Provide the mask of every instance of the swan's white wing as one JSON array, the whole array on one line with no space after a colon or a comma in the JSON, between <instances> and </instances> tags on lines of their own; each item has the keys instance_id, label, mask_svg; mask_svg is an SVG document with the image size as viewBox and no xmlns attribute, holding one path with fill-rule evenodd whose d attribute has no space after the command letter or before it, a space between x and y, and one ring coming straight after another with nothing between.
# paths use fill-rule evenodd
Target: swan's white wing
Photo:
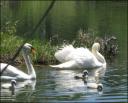
<instances>
[{"instance_id":1,"label":"swan's white wing","mask_svg":"<svg viewBox=\"0 0 128 103\"><path fill-rule=\"evenodd\" d=\"M77 66L78 64L80 68L85 68L86 67L87 68L98 67L102 65L102 64L98 62L96 58L92 52L86 48L76 48L74 52L70 53L71 54L67 56L66 59L72 58L73 61L74 59L77 63Z\"/></svg>"},{"instance_id":2,"label":"swan's white wing","mask_svg":"<svg viewBox=\"0 0 128 103\"><path fill-rule=\"evenodd\" d=\"M62 62L66 62L67 60L66 61L67 58L66 58L69 54L70 56L70 53L74 52L75 48L71 45L67 45L65 46L62 48L60 48L62 49L55 52L55 57L58 61ZM68 58L68 61L70 59L72 58Z\"/></svg>"},{"instance_id":3,"label":"swan's white wing","mask_svg":"<svg viewBox=\"0 0 128 103\"><path fill-rule=\"evenodd\" d=\"M16 76L18 78L22 77L25 78L29 76L23 72L19 70L17 69L19 68L14 67L10 65L9 65L5 71L3 73L1 77L3 79L16 79ZM8 64L2 63L0 63L0 70L4 69L4 67Z\"/></svg>"},{"instance_id":4,"label":"swan's white wing","mask_svg":"<svg viewBox=\"0 0 128 103\"><path fill-rule=\"evenodd\" d=\"M18 75L17 70L18 69L12 66L10 64L3 73L2 76L17 76ZM7 64L3 63L1 63L0 65L1 67L0 68L1 72L4 68L4 66L5 68Z\"/></svg>"},{"instance_id":5,"label":"swan's white wing","mask_svg":"<svg viewBox=\"0 0 128 103\"><path fill-rule=\"evenodd\" d=\"M59 69L65 68L63 69L76 68L77 67L78 68L77 62L73 60L69 61L68 61L64 63L57 65L50 65L51 67L56 68L61 68Z\"/></svg>"},{"instance_id":6,"label":"swan's white wing","mask_svg":"<svg viewBox=\"0 0 128 103\"><path fill-rule=\"evenodd\" d=\"M69 55L68 53L66 57L65 55L65 59L68 60L70 59L68 58L72 59L77 60L75 59L81 58L81 57L86 59L91 58L92 58L92 53L86 48L75 48L72 52L71 51Z\"/></svg>"},{"instance_id":7,"label":"swan's white wing","mask_svg":"<svg viewBox=\"0 0 128 103\"><path fill-rule=\"evenodd\" d=\"M1 76L1 78L0 76L1 80L12 80L17 79L14 75L13 77L11 76Z\"/></svg>"},{"instance_id":8,"label":"swan's white wing","mask_svg":"<svg viewBox=\"0 0 128 103\"><path fill-rule=\"evenodd\" d=\"M63 50L59 50L55 53L55 57L61 62L63 63L55 66L51 66L53 67L62 68L91 68L98 67L102 66L102 63L100 63L92 52L86 48L81 48L83 47L79 48L75 48L71 45L69 46L67 46L62 49Z\"/></svg>"}]
</instances>

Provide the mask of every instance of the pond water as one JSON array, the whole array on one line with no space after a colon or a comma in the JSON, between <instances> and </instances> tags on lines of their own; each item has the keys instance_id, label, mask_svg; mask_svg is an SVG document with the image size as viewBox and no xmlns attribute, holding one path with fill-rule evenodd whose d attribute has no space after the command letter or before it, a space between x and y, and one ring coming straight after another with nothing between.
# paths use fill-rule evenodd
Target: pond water
<instances>
[{"instance_id":1,"label":"pond water","mask_svg":"<svg viewBox=\"0 0 128 103\"><path fill-rule=\"evenodd\" d=\"M117 57L111 60L107 60L107 67L105 71L105 75L99 79L99 82L103 84L103 91L101 92L97 91L97 89L88 89L82 80L78 80L74 79L74 75L81 74L84 69L71 69L65 70L53 69L48 66L34 66L36 71L37 77L36 81L22 81L18 82L18 85L22 84L26 85L25 87L20 89L16 89L16 90L13 96L12 93L9 89L2 89L0 98L2 102L6 101L29 102L45 102L43 103L52 102L58 102L56 103L65 102L117 102L127 102L127 1L120 1L116 2L110 1L103 1L105 2L99 1L100 2L92 1L80 1L82 2L74 1L69 2L65 1L61 2L62 1L57 1L52 11L48 16L44 24L39 28L39 34L43 40L45 36L48 38L54 34L59 34L60 37L64 39L72 39L76 37L76 33L80 28L84 28L88 32L92 33L99 32L95 34L101 37L105 35L113 35L117 37L119 48L119 53ZM17 30L18 30L17 35L22 36L22 33L30 31L35 25L38 21L50 2L40 2L42 1L32 2L26 1L22 1L9 3L5 1L1 2L2 9L1 13L3 15L1 19L2 23L9 20L20 20ZM88 70L90 74L96 71L94 70ZM24 69L25 71L27 67L19 67ZM47 35L43 34L44 30Z\"/></svg>"},{"instance_id":2,"label":"pond water","mask_svg":"<svg viewBox=\"0 0 128 103\"><path fill-rule=\"evenodd\" d=\"M81 79L77 80L73 77L78 74L80 75L84 69L67 69L69 70L63 69L55 69L51 68L48 66L35 66L36 74L37 72L37 77L36 81L29 81L17 82L19 86L20 85L27 85L23 87L25 88L16 89L14 95L12 95L12 92L8 89L2 89L1 92L1 101L6 101L15 102L13 101L20 102L45 102L43 103L52 102L60 103L63 102L111 102L127 102L127 73L126 64L127 64L126 60L121 60L116 58L116 59L111 61L107 61L107 68L104 70L105 74L104 76L98 79L99 83L103 83L103 91L100 91L100 93L97 89L87 88L86 89L86 85ZM88 70L90 74L88 75L92 76L98 68L96 69L86 69ZM25 67L19 67L22 68L27 68Z\"/></svg>"}]
</instances>

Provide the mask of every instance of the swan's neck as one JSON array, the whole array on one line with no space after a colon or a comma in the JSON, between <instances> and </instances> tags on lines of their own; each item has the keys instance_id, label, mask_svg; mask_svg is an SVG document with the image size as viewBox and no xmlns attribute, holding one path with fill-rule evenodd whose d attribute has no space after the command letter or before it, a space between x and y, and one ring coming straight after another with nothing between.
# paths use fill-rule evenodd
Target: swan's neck
<instances>
[{"instance_id":1,"label":"swan's neck","mask_svg":"<svg viewBox=\"0 0 128 103\"><path fill-rule=\"evenodd\" d=\"M27 55L23 50L23 55L25 62L27 66L28 71L28 75L32 77L30 78L36 78L36 74L33 66L29 55Z\"/></svg>"},{"instance_id":2,"label":"swan's neck","mask_svg":"<svg viewBox=\"0 0 128 103\"><path fill-rule=\"evenodd\" d=\"M92 53L94 54L98 61L102 63L102 64L106 63L105 59L97 50L93 50L92 48Z\"/></svg>"}]
</instances>

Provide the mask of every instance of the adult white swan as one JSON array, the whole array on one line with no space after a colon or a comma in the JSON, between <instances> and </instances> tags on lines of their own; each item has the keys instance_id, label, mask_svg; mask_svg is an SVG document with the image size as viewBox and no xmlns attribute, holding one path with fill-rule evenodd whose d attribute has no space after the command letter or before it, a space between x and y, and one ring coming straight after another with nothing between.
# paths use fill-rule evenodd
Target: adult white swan
<instances>
[{"instance_id":1,"label":"adult white swan","mask_svg":"<svg viewBox=\"0 0 128 103\"><path fill-rule=\"evenodd\" d=\"M17 68L13 66L9 65L6 70L5 70L0 78L3 79L35 79L36 78L36 74L32 64L29 56L30 52L34 50L34 49L31 44L25 43L25 44L22 49L23 56L25 60L25 62L27 66L28 72L28 74L25 73L21 71ZM0 63L0 68L1 66L0 70L2 71L2 69L8 64L4 63Z\"/></svg>"},{"instance_id":2,"label":"adult white swan","mask_svg":"<svg viewBox=\"0 0 128 103\"><path fill-rule=\"evenodd\" d=\"M106 62L104 57L99 53L100 45L99 43L94 43L92 47L92 51L91 51L86 48L81 47L79 48L75 48L71 45L68 45L64 47L60 50L58 50L55 54L55 58L62 63L58 65L50 65L51 67L58 68L92 68L97 67L106 66Z\"/></svg>"}]
</instances>

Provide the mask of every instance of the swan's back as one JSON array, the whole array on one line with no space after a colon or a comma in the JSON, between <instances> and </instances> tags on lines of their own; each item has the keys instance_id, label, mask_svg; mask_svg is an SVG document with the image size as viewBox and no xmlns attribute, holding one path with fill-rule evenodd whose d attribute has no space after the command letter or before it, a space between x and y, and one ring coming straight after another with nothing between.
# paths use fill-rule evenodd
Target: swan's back
<instances>
[{"instance_id":1,"label":"swan's back","mask_svg":"<svg viewBox=\"0 0 128 103\"><path fill-rule=\"evenodd\" d=\"M89 49L81 47L79 48L75 48L71 45L66 46L62 48L63 49L57 51L55 54L56 59L60 61L61 62L62 62L61 64L57 65L51 65L51 67L62 68L86 68L84 67L89 68L91 68L100 67L104 65L105 67L106 65L106 63L104 57L98 52L100 47L99 43L94 43L92 47L92 51L89 50Z\"/></svg>"},{"instance_id":2,"label":"swan's back","mask_svg":"<svg viewBox=\"0 0 128 103\"><path fill-rule=\"evenodd\" d=\"M17 68L10 65L9 65L5 71L4 71L2 75L6 76L11 77L21 76L25 78L27 75L23 72L17 69ZM7 67L7 64L5 63L0 63L0 70L2 71L3 70L6 65Z\"/></svg>"},{"instance_id":3,"label":"swan's back","mask_svg":"<svg viewBox=\"0 0 128 103\"><path fill-rule=\"evenodd\" d=\"M102 64L98 61L94 55L89 49L81 47L79 48L75 48L71 45L67 45L69 46L66 46L60 50L58 50L55 54L56 59L63 63L66 62L74 60L78 68L79 68L88 67L86 68L95 67L100 67Z\"/></svg>"},{"instance_id":4,"label":"swan's back","mask_svg":"<svg viewBox=\"0 0 128 103\"><path fill-rule=\"evenodd\" d=\"M55 51L55 57L58 61L62 62L66 62L66 60L67 62L66 57L72 53L73 51L74 53L75 48L71 45L68 45L64 46L60 51L59 49L56 53Z\"/></svg>"},{"instance_id":5,"label":"swan's back","mask_svg":"<svg viewBox=\"0 0 128 103\"><path fill-rule=\"evenodd\" d=\"M72 58L72 60L75 60L78 64L80 68L86 67L90 67L88 68L92 67L101 66L101 63L98 62L96 58L90 50L86 48L81 48L83 47L79 48L76 48L74 52L72 52L69 56L68 54L67 59L71 58L70 59Z\"/></svg>"}]
</instances>

